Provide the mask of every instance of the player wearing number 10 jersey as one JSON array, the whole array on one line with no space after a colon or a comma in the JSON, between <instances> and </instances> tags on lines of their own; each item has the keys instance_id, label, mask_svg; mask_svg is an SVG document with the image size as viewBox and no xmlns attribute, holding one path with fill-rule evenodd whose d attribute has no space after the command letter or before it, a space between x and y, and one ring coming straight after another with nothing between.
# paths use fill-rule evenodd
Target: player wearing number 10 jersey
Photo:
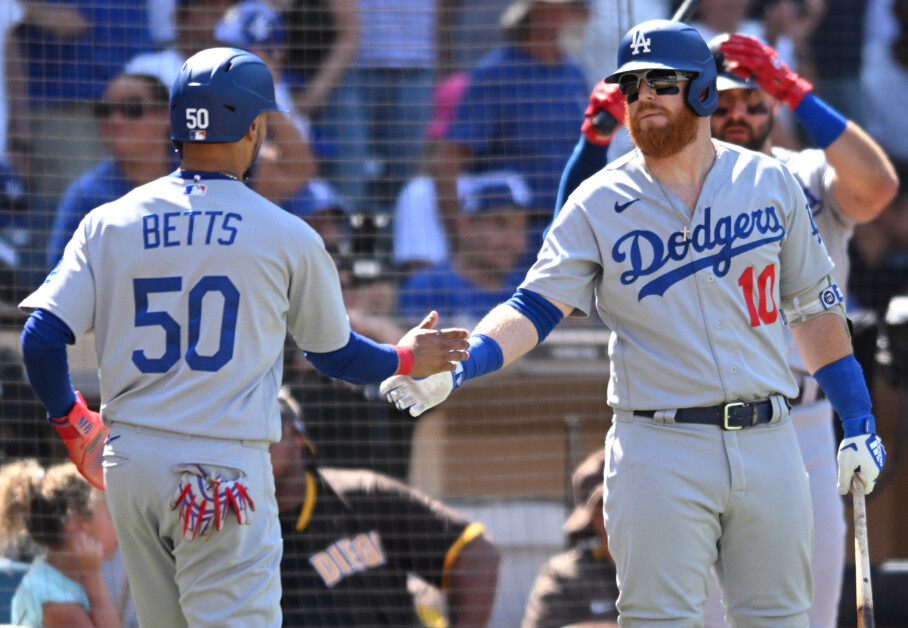
<instances>
[{"instance_id":1,"label":"player wearing number 10 jersey","mask_svg":"<svg viewBox=\"0 0 908 628\"><path fill-rule=\"evenodd\" d=\"M218 48L201 51L186 62L171 92L171 137L182 158L180 169L90 212L77 228L58 266L20 306L31 314L23 333L23 354L30 381L83 475L98 488L105 488L141 625L153 626L281 626L279 571L281 539L268 445L282 436L276 396L282 379L282 351L288 330L319 371L354 383L377 382L397 371L429 374L447 369L466 357L466 330L434 330L434 313L396 345L381 345L351 332L344 307L337 271L319 236L307 224L261 197L243 183L266 134L268 113L277 111L271 73L258 57L238 49ZM71 388L64 345L92 329L95 333L103 422Z\"/></svg>"}]
</instances>

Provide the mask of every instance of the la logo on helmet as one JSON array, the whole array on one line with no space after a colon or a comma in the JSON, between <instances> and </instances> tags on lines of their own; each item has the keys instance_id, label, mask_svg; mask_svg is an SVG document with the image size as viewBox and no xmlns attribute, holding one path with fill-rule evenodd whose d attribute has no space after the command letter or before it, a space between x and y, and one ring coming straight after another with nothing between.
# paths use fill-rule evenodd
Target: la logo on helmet
<instances>
[{"instance_id":1,"label":"la logo on helmet","mask_svg":"<svg viewBox=\"0 0 908 628\"><path fill-rule=\"evenodd\" d=\"M642 47L642 52L646 53L650 53L650 39L646 37L644 31L640 30L634 32L634 34L632 42L630 46L633 51L632 55L636 55L640 53Z\"/></svg>"}]
</instances>

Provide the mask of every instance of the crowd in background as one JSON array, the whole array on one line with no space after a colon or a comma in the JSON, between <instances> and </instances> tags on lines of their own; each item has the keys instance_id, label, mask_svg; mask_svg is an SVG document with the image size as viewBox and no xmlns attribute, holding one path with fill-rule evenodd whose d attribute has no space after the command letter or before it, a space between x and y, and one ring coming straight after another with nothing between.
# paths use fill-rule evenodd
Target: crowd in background
<instances>
[{"instance_id":1,"label":"crowd in background","mask_svg":"<svg viewBox=\"0 0 908 628\"><path fill-rule=\"evenodd\" d=\"M209 0L75 0L68 2L1 0L0 5L0 64L7 70L0 84L0 316L11 329L22 323L14 308L54 267L77 224L90 210L173 170L179 163L169 141L169 89L184 60L201 49L221 45L249 49L270 65L283 114L275 114L248 185L307 222L320 234L338 266L353 329L382 342L395 342L427 309L438 309L444 325L471 327L491 306L509 298L531 264L553 212L562 169L574 149L592 86L613 68L616 7L625 3L606 0ZM743 32L763 39L815 86L816 93L872 135L893 159L902 180L908 179L908 120L899 106L908 95L908 0L703 0L690 21L707 39L721 32ZM289 343L285 357L285 383L305 410L307 435L319 445L319 459L327 465L371 469L404 483L408 480L414 421L379 399L377 387L351 387L319 375ZM849 308L879 314L908 286L908 193L901 191L878 219L857 228L852 244ZM0 351L0 461L29 458L51 461L60 456L42 421L43 411L25 384L15 351ZM680 1L640 0L630 2L634 21L668 17ZM810 141L784 113L773 135L776 145L805 148ZM95 502L87 497L83 518L92 518ZM14 559L41 554L33 548ZM111 593L99 602L109 611Z\"/></svg>"}]
</instances>

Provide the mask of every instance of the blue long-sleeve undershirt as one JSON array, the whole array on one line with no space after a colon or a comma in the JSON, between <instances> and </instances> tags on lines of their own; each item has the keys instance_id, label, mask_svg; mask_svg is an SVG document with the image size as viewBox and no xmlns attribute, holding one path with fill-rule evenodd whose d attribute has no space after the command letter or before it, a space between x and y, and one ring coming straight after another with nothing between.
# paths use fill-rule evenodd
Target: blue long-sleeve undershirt
<instances>
[{"instance_id":1,"label":"blue long-sleeve undershirt","mask_svg":"<svg viewBox=\"0 0 908 628\"><path fill-rule=\"evenodd\" d=\"M66 346L75 342L75 335L62 320L47 310L36 309L26 321L21 338L23 359L29 381L35 393L44 405L52 417L65 417L77 399L71 383Z\"/></svg>"}]
</instances>

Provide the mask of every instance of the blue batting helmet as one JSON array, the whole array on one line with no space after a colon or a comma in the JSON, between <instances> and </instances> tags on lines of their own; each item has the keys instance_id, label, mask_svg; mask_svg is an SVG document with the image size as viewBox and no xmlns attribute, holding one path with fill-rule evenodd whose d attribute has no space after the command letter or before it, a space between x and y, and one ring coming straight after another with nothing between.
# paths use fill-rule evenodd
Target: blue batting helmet
<instances>
[{"instance_id":1,"label":"blue batting helmet","mask_svg":"<svg viewBox=\"0 0 908 628\"><path fill-rule=\"evenodd\" d=\"M170 104L171 138L175 143L225 143L239 141L259 114L268 111L281 111L275 100L274 84L270 70L260 58L249 52L233 48L210 48L193 55L184 64L171 89Z\"/></svg>"},{"instance_id":2,"label":"blue batting helmet","mask_svg":"<svg viewBox=\"0 0 908 628\"><path fill-rule=\"evenodd\" d=\"M633 27L621 40L618 55L618 69L605 80L610 83L616 83L622 74L650 69L665 69L689 72L697 74L690 82L686 101L698 116L707 117L714 112L718 104L716 65L712 53L700 34L693 28L683 23L666 20L650 20Z\"/></svg>"}]
</instances>

